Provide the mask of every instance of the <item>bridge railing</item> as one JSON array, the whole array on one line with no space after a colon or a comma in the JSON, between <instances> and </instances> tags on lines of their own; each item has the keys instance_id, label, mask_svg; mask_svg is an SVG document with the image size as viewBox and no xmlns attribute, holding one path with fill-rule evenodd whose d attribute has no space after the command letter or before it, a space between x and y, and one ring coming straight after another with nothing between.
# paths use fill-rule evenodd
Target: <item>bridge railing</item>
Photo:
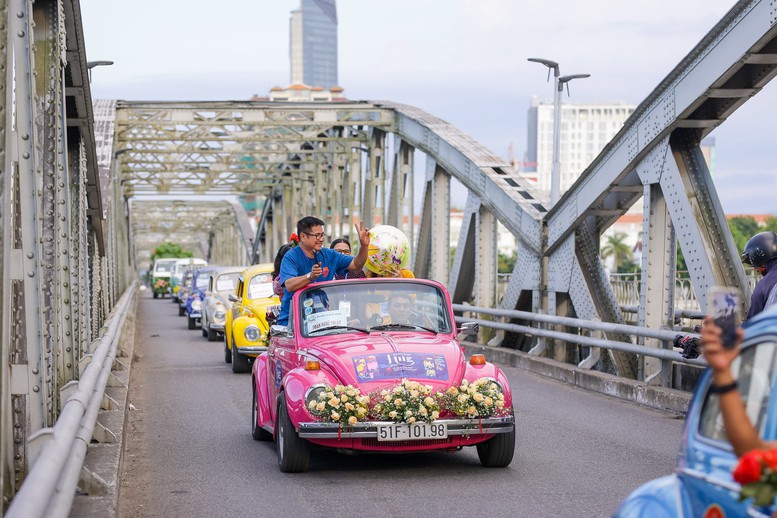
<instances>
[{"instance_id":1,"label":"bridge railing","mask_svg":"<svg viewBox=\"0 0 777 518\"><path fill-rule=\"evenodd\" d=\"M591 368L595 364L596 348L610 349L697 366L707 366L703 359L688 359L672 349L658 348L560 331L553 329L555 325L576 328L580 330L617 333L635 337L648 338L671 343L678 333L674 331L648 328L625 324L620 324L541 314L523 311L487 308L453 303L453 310L458 313L482 315L533 322L537 327L513 323L461 316L458 320L477 323L488 328L543 338L558 340L590 347L589 357L577 364L581 368ZM530 354L539 354L530 350Z\"/></svg>"},{"instance_id":2,"label":"bridge railing","mask_svg":"<svg viewBox=\"0 0 777 518\"><path fill-rule=\"evenodd\" d=\"M91 344L91 357L79 380L70 382L63 390L72 390L72 394L68 397L56 422L52 428L41 429L29 438L27 442L44 441L39 455L31 467L23 483L11 503L5 516L9 518L56 517L67 517L70 512L86 454L103 400L106 386L111 373L122 331L137 284L132 284L118 301L110 317L105 324L105 333Z\"/></svg>"}]
</instances>

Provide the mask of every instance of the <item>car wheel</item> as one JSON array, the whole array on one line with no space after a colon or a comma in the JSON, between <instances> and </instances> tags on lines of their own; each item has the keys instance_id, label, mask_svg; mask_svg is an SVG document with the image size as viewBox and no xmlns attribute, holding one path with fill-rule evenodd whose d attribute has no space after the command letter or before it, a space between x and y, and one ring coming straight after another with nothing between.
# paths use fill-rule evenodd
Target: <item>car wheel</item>
<instances>
[{"instance_id":1,"label":"car wheel","mask_svg":"<svg viewBox=\"0 0 777 518\"><path fill-rule=\"evenodd\" d=\"M252 421L252 436L254 440L261 441L269 441L273 438L272 434L263 428L258 423L258 392L255 383L253 384L253 398Z\"/></svg>"},{"instance_id":2,"label":"car wheel","mask_svg":"<svg viewBox=\"0 0 777 518\"><path fill-rule=\"evenodd\" d=\"M196 329L196 318L188 317L188 328L189 330L193 330Z\"/></svg>"},{"instance_id":3,"label":"car wheel","mask_svg":"<svg viewBox=\"0 0 777 518\"><path fill-rule=\"evenodd\" d=\"M184 316L186 309L179 306L178 311L179 309L178 316Z\"/></svg>"},{"instance_id":4,"label":"car wheel","mask_svg":"<svg viewBox=\"0 0 777 518\"><path fill-rule=\"evenodd\" d=\"M201 333L203 337L207 337L208 336L208 332L204 325L202 325L201 328Z\"/></svg>"},{"instance_id":5,"label":"car wheel","mask_svg":"<svg viewBox=\"0 0 777 518\"><path fill-rule=\"evenodd\" d=\"M232 354L232 369L233 373L246 373L250 371L250 365L249 360L247 356L238 352L233 339L231 350Z\"/></svg>"},{"instance_id":6,"label":"car wheel","mask_svg":"<svg viewBox=\"0 0 777 518\"><path fill-rule=\"evenodd\" d=\"M308 441L299 437L289 417L286 403L284 395L279 405L276 424L277 430L276 436L278 461L279 467L282 472L291 473L303 472L307 470L309 463L309 451L310 449Z\"/></svg>"},{"instance_id":7,"label":"car wheel","mask_svg":"<svg viewBox=\"0 0 777 518\"><path fill-rule=\"evenodd\" d=\"M213 342L218 340L218 332L209 328L206 333L208 340L209 341Z\"/></svg>"},{"instance_id":8,"label":"car wheel","mask_svg":"<svg viewBox=\"0 0 777 518\"><path fill-rule=\"evenodd\" d=\"M478 456L483 466L488 467L505 467L509 465L513 459L515 446L515 426L512 431L508 433L498 434L486 441L476 444Z\"/></svg>"},{"instance_id":9,"label":"car wheel","mask_svg":"<svg viewBox=\"0 0 777 518\"><path fill-rule=\"evenodd\" d=\"M231 350L228 348L227 343L227 338L225 333L224 342L225 362L225 363L229 363L228 364L232 362L232 357Z\"/></svg>"}]
</instances>

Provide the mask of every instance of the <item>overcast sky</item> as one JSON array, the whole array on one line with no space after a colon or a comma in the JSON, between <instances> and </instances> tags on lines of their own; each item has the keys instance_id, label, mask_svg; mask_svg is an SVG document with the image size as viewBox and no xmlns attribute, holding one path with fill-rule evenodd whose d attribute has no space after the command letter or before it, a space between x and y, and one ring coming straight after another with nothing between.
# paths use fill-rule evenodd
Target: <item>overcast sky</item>
<instances>
[{"instance_id":1,"label":"overcast sky","mask_svg":"<svg viewBox=\"0 0 777 518\"><path fill-rule=\"evenodd\" d=\"M505 159L511 142L518 158L526 149L526 114L532 94L549 99L553 93L544 67L525 61L529 57L542 57L560 62L562 75L589 72L592 78L571 82L571 100L583 102L626 101L637 106L733 5L733 0L588 0L338 0L339 36L339 80L348 98L356 100L385 99L414 105L459 127ZM92 69L92 97L134 100L244 100L255 94L266 95L272 86L289 84L289 16L300 0L80 0L88 60L113 60L115 65ZM770 84L712 133L716 140L715 180L725 212L777 214L777 148L774 133L777 110L777 84Z\"/></svg>"}]
</instances>

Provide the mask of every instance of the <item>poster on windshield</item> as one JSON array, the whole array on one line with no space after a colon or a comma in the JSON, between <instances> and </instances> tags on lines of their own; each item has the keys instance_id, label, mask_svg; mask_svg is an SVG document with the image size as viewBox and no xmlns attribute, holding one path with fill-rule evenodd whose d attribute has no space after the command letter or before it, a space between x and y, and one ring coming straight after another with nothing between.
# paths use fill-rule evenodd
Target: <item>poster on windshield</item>
<instances>
[{"instance_id":1,"label":"poster on windshield","mask_svg":"<svg viewBox=\"0 0 777 518\"><path fill-rule=\"evenodd\" d=\"M448 376L446 361L443 355L416 353L391 352L382 354L372 354L354 357L353 361L358 381L371 381L387 379L394 379L399 377L447 380Z\"/></svg>"},{"instance_id":2,"label":"poster on windshield","mask_svg":"<svg viewBox=\"0 0 777 518\"><path fill-rule=\"evenodd\" d=\"M305 321L306 329L308 334L320 330L335 326L347 326L347 317L344 312L338 310L333 311L328 311L317 313L312 313L307 315Z\"/></svg>"}]
</instances>

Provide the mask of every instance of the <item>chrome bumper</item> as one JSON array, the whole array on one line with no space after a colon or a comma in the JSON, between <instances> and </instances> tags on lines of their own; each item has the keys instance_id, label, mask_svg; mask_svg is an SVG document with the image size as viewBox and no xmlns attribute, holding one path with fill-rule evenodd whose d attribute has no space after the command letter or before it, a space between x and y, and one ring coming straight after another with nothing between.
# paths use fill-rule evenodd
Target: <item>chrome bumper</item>
<instances>
[{"instance_id":1,"label":"chrome bumper","mask_svg":"<svg viewBox=\"0 0 777 518\"><path fill-rule=\"evenodd\" d=\"M267 351L267 346L236 346L237 351L242 354L260 354Z\"/></svg>"},{"instance_id":2,"label":"chrome bumper","mask_svg":"<svg viewBox=\"0 0 777 518\"><path fill-rule=\"evenodd\" d=\"M298 429L300 437L324 439L336 438L377 438L378 433L377 429L378 425L384 425L395 424L390 421L370 421L366 422L360 422L352 426L345 426L341 428L337 423L327 422L308 422L300 423ZM442 419L437 422L448 423L448 436L457 436L466 435L471 436L491 434L510 433L514 428L514 416L498 417L478 419Z\"/></svg>"},{"instance_id":3,"label":"chrome bumper","mask_svg":"<svg viewBox=\"0 0 777 518\"><path fill-rule=\"evenodd\" d=\"M219 331L223 332L225 328L225 324L219 324L211 322L209 322L208 328L215 331Z\"/></svg>"}]
</instances>

